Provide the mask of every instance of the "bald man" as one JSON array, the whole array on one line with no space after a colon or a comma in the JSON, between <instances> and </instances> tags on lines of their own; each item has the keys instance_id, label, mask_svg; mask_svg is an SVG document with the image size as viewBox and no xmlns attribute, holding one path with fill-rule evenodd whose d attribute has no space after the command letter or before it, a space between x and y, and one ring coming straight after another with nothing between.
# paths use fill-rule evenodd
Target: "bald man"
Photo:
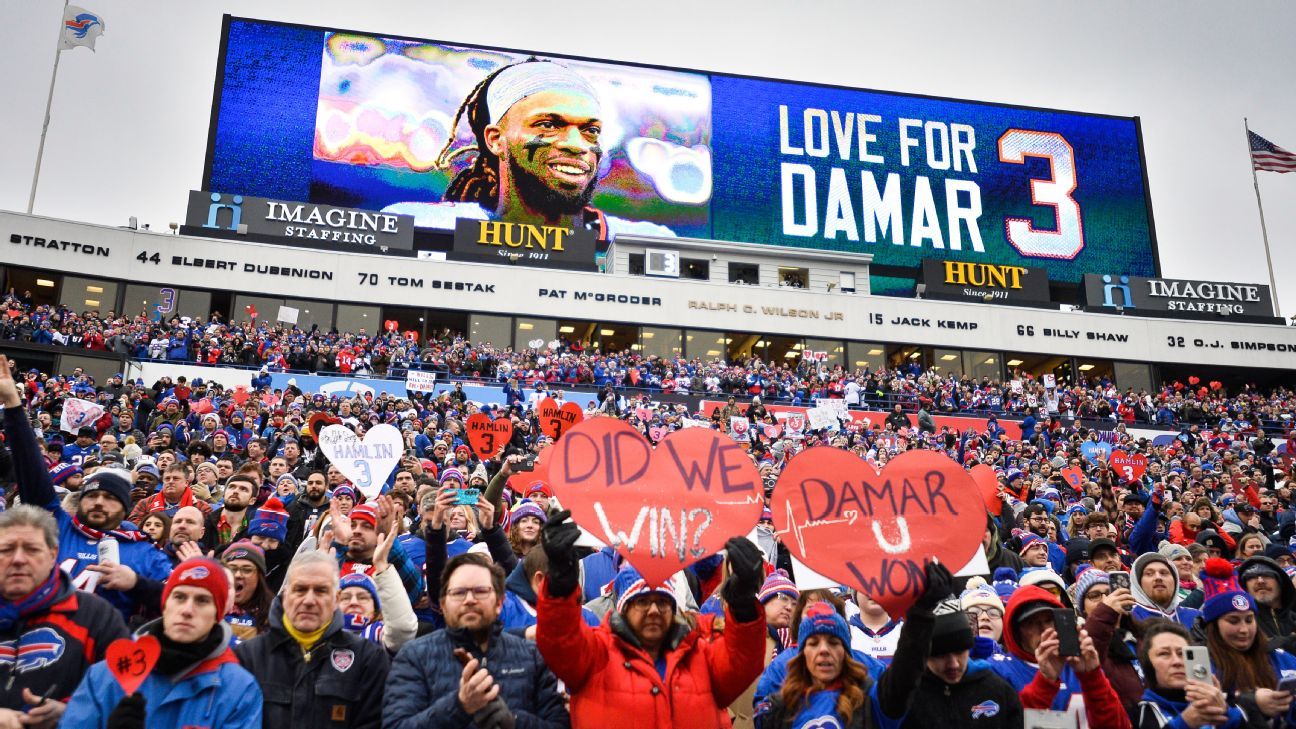
<instances>
[{"instance_id":1,"label":"bald man","mask_svg":"<svg viewBox=\"0 0 1296 729\"><path fill-rule=\"evenodd\" d=\"M198 548L200 555L202 541L205 534L205 516L198 508L191 506L185 506L177 510L172 520L170 535L165 550L172 562L173 566L193 555L187 553L188 549ZM191 547L182 550L182 546L191 543Z\"/></svg>"}]
</instances>

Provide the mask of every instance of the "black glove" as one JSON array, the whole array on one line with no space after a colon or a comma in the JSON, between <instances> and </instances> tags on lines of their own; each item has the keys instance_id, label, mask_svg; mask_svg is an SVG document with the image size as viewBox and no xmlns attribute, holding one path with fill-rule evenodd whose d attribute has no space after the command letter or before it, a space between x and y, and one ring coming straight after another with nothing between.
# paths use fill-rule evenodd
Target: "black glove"
<instances>
[{"instance_id":1,"label":"black glove","mask_svg":"<svg viewBox=\"0 0 1296 729\"><path fill-rule=\"evenodd\" d=\"M944 600L953 593L953 578L950 572L943 564L933 561L928 564L925 570L926 588L916 601L911 609L923 611L929 614Z\"/></svg>"},{"instance_id":2,"label":"black glove","mask_svg":"<svg viewBox=\"0 0 1296 729\"><path fill-rule=\"evenodd\" d=\"M575 544L582 534L574 522L570 521L571 510L563 510L549 518L542 530L542 544L549 562L547 589L549 595L556 598L568 597L579 585L579 564Z\"/></svg>"},{"instance_id":3,"label":"black glove","mask_svg":"<svg viewBox=\"0 0 1296 729\"><path fill-rule=\"evenodd\" d=\"M106 724L107 729L144 729L146 720L146 703L144 697L137 692L127 696L123 697L109 715Z\"/></svg>"},{"instance_id":4,"label":"black glove","mask_svg":"<svg viewBox=\"0 0 1296 729\"><path fill-rule=\"evenodd\" d=\"M722 586L721 594L733 617L740 622L749 622L757 617L756 595L764 581L763 555L760 549L744 537L732 537L725 544L729 566L729 575Z\"/></svg>"},{"instance_id":5,"label":"black glove","mask_svg":"<svg viewBox=\"0 0 1296 729\"><path fill-rule=\"evenodd\" d=\"M473 724L480 729L515 729L516 719L502 699L497 697L480 710L473 714Z\"/></svg>"}]
</instances>

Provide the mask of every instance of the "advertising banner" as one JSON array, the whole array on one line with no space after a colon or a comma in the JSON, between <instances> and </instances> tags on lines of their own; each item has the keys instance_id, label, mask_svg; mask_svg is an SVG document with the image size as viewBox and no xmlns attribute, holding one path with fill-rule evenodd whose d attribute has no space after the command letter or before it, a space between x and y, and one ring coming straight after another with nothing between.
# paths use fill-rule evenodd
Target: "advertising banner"
<instances>
[{"instance_id":1,"label":"advertising banner","mask_svg":"<svg viewBox=\"0 0 1296 729\"><path fill-rule=\"evenodd\" d=\"M926 287L925 296L929 298L976 301L980 302L1048 305L1050 298L1047 272L1043 269L1019 266L928 259L923 261L923 282Z\"/></svg>"},{"instance_id":2,"label":"advertising banner","mask_svg":"<svg viewBox=\"0 0 1296 729\"><path fill-rule=\"evenodd\" d=\"M450 233L458 220L491 220L591 231L602 241L621 235L697 238L871 254L875 266L912 272L927 258L1045 269L1053 280L1078 283L1084 273L1113 268L1135 275L1158 274L1138 119L631 65L227 17L205 178L207 189L413 216L416 227Z\"/></svg>"},{"instance_id":3,"label":"advertising banner","mask_svg":"<svg viewBox=\"0 0 1296 729\"><path fill-rule=\"evenodd\" d=\"M409 216L317 204L274 200L239 194L202 191L190 191L186 211L186 232L197 235L231 232L259 241L307 244L344 250L366 250L385 248L404 250L413 250L413 219Z\"/></svg>"},{"instance_id":4,"label":"advertising banner","mask_svg":"<svg viewBox=\"0 0 1296 729\"><path fill-rule=\"evenodd\" d=\"M1217 319L1222 316L1237 315L1267 317L1274 316L1271 293L1268 285L1151 278L1127 275L1103 274L1085 274L1084 285L1087 307L1096 310L1124 310L1132 314L1143 314L1167 312L1181 318L1196 318Z\"/></svg>"},{"instance_id":5,"label":"advertising banner","mask_svg":"<svg viewBox=\"0 0 1296 729\"><path fill-rule=\"evenodd\" d=\"M295 386L308 396L319 393L328 397L337 396L348 399L356 397L373 397L385 393L401 398L407 397L407 389L404 381L338 376L313 375L284 373L271 373L271 381L273 390L280 390Z\"/></svg>"}]
</instances>

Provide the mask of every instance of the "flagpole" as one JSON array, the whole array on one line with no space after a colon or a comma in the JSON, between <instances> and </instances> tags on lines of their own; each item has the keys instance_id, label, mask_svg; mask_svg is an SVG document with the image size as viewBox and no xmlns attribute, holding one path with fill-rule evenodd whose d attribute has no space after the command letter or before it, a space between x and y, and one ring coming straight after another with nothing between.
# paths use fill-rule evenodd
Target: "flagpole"
<instances>
[{"instance_id":1,"label":"flagpole","mask_svg":"<svg viewBox=\"0 0 1296 729\"><path fill-rule=\"evenodd\" d=\"M65 0L63 11L59 18L60 26L54 64L40 137L34 172L27 209L28 215L33 212L34 202L37 190L47 132L51 117L52 98L54 92L62 46L63 32L64 34L63 23L70 0Z\"/></svg>"},{"instance_id":2,"label":"flagpole","mask_svg":"<svg viewBox=\"0 0 1296 729\"><path fill-rule=\"evenodd\" d=\"M1275 314L1281 318L1281 311L1272 261L1261 197L1259 189L1254 157L1251 149L1249 125L1248 120L1244 116L1244 136L1247 147L1248 161L1252 170L1254 186L1261 225L1265 253Z\"/></svg>"}]
</instances>

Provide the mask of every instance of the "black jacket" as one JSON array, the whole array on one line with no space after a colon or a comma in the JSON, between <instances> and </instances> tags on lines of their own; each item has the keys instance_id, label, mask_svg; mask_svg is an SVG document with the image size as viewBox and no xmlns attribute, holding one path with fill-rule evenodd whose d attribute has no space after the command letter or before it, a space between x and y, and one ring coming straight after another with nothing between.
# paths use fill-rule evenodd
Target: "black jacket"
<instances>
[{"instance_id":1,"label":"black jacket","mask_svg":"<svg viewBox=\"0 0 1296 729\"><path fill-rule=\"evenodd\" d=\"M297 729L335 727L376 728L381 726L384 688L390 663L386 651L378 644L343 629L341 615L336 613L321 639L306 656L284 627L284 615L281 600L277 597L271 607L270 631L236 647L235 652L241 664L256 677L264 695L263 726L267 729Z\"/></svg>"},{"instance_id":2,"label":"black jacket","mask_svg":"<svg viewBox=\"0 0 1296 729\"><path fill-rule=\"evenodd\" d=\"M453 655L454 648L462 648L478 659L484 657L474 638L465 631L446 628L421 637L405 645L393 662L388 678L383 720L386 729L418 729L440 727L474 727L471 716L464 711L457 698L462 668ZM557 687L557 679L547 667L533 643L503 631L496 621L485 655L484 665L500 688L500 697L516 718L516 729L560 728L569 726L570 721L564 700Z\"/></svg>"},{"instance_id":3,"label":"black jacket","mask_svg":"<svg viewBox=\"0 0 1296 729\"><path fill-rule=\"evenodd\" d=\"M64 701L68 700L92 664L103 659L108 646L117 639L130 636L119 611L105 600L93 594L74 591L66 574L56 567L59 582L51 604L45 608L18 620L10 631L0 632L0 657L0 675L0 708L22 711L27 706L22 693L24 687L36 695Z\"/></svg>"},{"instance_id":4,"label":"black jacket","mask_svg":"<svg viewBox=\"0 0 1296 729\"><path fill-rule=\"evenodd\" d=\"M935 727L975 727L979 729L1012 728L1021 727L1023 723L1023 708L1018 694L1009 683L978 661L972 661L961 681L951 686L929 672L924 673L903 727L907 729L931 729Z\"/></svg>"}]
</instances>

